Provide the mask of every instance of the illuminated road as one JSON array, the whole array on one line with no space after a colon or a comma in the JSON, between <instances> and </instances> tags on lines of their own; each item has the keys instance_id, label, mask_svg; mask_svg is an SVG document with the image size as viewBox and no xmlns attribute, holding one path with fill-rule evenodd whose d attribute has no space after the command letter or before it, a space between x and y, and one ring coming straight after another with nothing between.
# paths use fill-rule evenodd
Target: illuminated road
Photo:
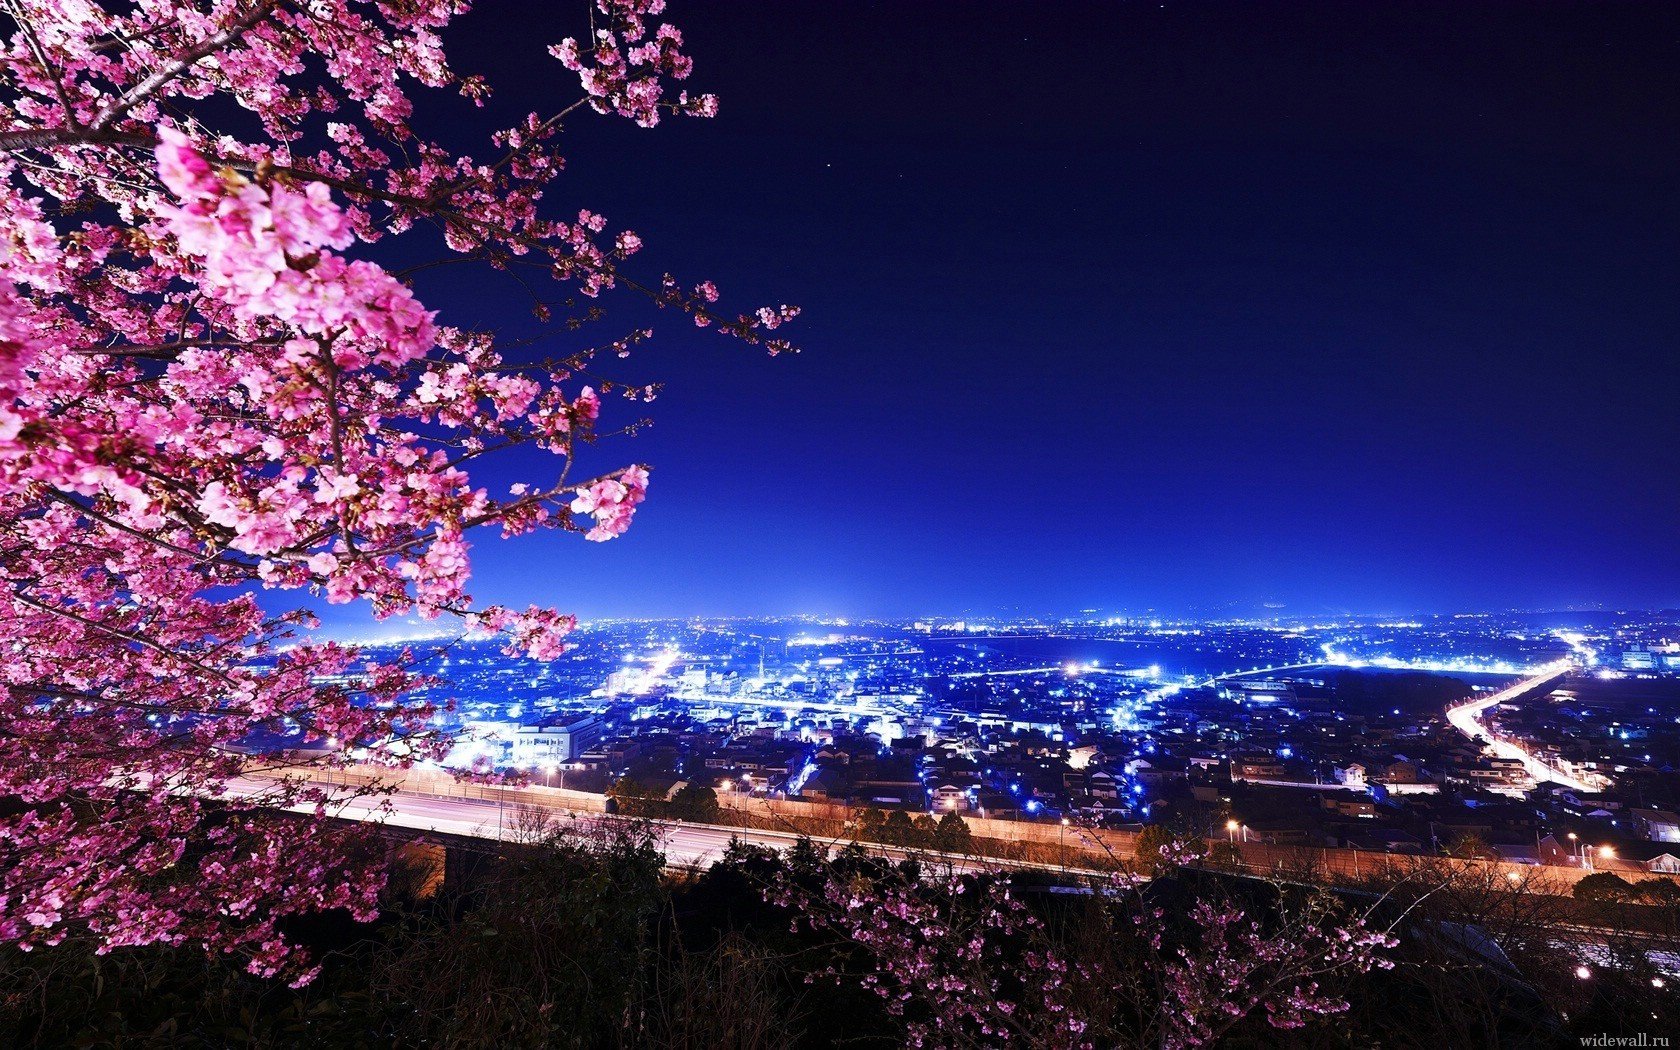
<instances>
[{"instance_id":1,"label":"illuminated road","mask_svg":"<svg viewBox=\"0 0 1680 1050\"><path fill-rule=\"evenodd\" d=\"M389 797L390 809L383 806L380 798L353 798L328 809L337 818L377 823L398 828L481 839L514 841L522 837L520 810L539 809L554 820L599 820L601 814L533 804L516 788L508 788L504 802L491 798L449 798L400 792ZM785 851L802 837L794 833L656 820L646 822L661 828L661 848L671 868L702 868L721 858L731 839ZM866 843L861 845L871 854L898 860L914 857L961 873L1022 867L1082 874L1098 874L1094 870L939 853ZM232 796L249 796L273 790L271 784L259 779L240 779L229 785ZM313 813L313 805L292 807L294 812ZM828 844L830 851L848 843L832 842Z\"/></svg>"},{"instance_id":2,"label":"illuminated road","mask_svg":"<svg viewBox=\"0 0 1680 1050\"><path fill-rule=\"evenodd\" d=\"M1519 759L1536 781L1550 780L1578 790L1595 791L1600 787L1549 766L1516 742L1495 739L1478 717L1482 712L1558 681L1574 669L1574 664L1568 661L1553 665L1535 677L1521 681L1503 690L1448 709L1446 713L1449 722L1469 739L1485 738L1490 742L1492 753L1501 758Z\"/></svg>"},{"instance_id":3,"label":"illuminated road","mask_svg":"<svg viewBox=\"0 0 1680 1050\"><path fill-rule=\"evenodd\" d=\"M874 704L841 704L817 701L803 698L796 700L783 697L758 697L747 694L720 696L688 692L677 692L672 694L672 699L696 706L724 705L731 706L756 706L788 711L821 710L865 716L904 713Z\"/></svg>"},{"instance_id":4,"label":"illuminated road","mask_svg":"<svg viewBox=\"0 0 1680 1050\"><path fill-rule=\"evenodd\" d=\"M1326 666L1326 660L1315 660L1309 662L1248 669L1230 672L1213 676L1200 683L1198 688L1205 688L1213 686L1220 682L1233 680L1253 675L1307 669Z\"/></svg>"},{"instance_id":5,"label":"illuminated road","mask_svg":"<svg viewBox=\"0 0 1680 1050\"><path fill-rule=\"evenodd\" d=\"M993 669L948 673L947 678L974 678L1015 675L1022 676L1061 673L1072 676L1104 674L1130 678L1151 678L1150 670L1146 668L1109 667L1088 663L1069 662L1038 667L1003 669Z\"/></svg>"}]
</instances>

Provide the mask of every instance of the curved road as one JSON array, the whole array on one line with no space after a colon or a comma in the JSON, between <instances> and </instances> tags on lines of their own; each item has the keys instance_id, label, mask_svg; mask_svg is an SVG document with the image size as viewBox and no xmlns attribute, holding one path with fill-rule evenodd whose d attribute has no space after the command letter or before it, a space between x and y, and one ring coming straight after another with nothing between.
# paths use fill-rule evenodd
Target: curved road
<instances>
[{"instance_id":1,"label":"curved road","mask_svg":"<svg viewBox=\"0 0 1680 1050\"><path fill-rule=\"evenodd\" d=\"M1449 722L1472 741L1481 738L1488 740L1492 751L1497 757L1521 760L1535 782L1552 781L1577 790L1595 791L1600 789L1580 778L1567 774L1548 765L1519 744L1511 741L1496 740L1477 717L1496 705L1511 701L1560 680L1574 669L1574 663L1565 661L1552 665L1535 677L1524 680L1497 692L1448 709L1446 715Z\"/></svg>"}]
</instances>

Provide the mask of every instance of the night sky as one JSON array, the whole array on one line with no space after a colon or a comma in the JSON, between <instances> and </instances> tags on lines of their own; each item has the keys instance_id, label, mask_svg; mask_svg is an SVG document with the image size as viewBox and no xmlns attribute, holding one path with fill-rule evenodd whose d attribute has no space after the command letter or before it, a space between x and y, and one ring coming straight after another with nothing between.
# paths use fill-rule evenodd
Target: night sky
<instances>
[{"instance_id":1,"label":"night sky","mask_svg":"<svg viewBox=\"0 0 1680 1050\"><path fill-rule=\"evenodd\" d=\"M476 544L475 597L606 615L830 613L856 615L1106 612L1253 613L1280 603L1287 614L1680 605L1680 498L1674 461L1680 422L1680 4L927 3L673 3L666 17L686 30L698 88L722 96L721 116L645 129L599 118L572 121L556 212L588 206L644 236L643 270L718 280L730 306L799 303L801 355L774 359L657 313L652 348L609 369L627 379L665 381L649 431L594 449L585 467L641 460L655 467L650 498L627 537L599 546L562 533ZM583 28L582 3L516 4L487 0L446 38L457 71L486 73L499 92L485 115L440 102L432 115L482 154L487 127L572 100L577 84L542 48ZM418 290L448 320L532 332L528 301L512 282L445 269L424 274ZM602 339L649 318L632 298L611 298ZM481 478L500 486L516 476L511 462Z\"/></svg>"}]
</instances>

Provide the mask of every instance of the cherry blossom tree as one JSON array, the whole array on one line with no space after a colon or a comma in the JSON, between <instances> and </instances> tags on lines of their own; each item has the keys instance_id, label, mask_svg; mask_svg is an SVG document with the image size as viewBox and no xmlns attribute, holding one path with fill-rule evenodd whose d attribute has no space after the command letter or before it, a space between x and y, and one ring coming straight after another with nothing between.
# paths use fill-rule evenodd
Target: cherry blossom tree
<instances>
[{"instance_id":1,"label":"cherry blossom tree","mask_svg":"<svg viewBox=\"0 0 1680 1050\"><path fill-rule=\"evenodd\" d=\"M910 1046L982 1048L1027 1045L1079 1050L1100 1046L1162 1047L1179 1050L1215 1045L1238 1025L1261 1020L1272 1029L1293 1030L1350 1008L1333 987L1338 980L1393 965L1383 952L1399 942L1325 892L1262 895L1247 908L1236 899L1204 891L1183 902L1173 916L1158 903L1157 887L1145 876L1118 872L1090 886L1089 907L1073 922L1075 937L1054 929L1023 900L1011 876L1003 873L976 876L835 862L802 872L791 865L779 868L763 889L766 901L788 911L793 931L827 934L846 947L842 959L810 977L851 982L879 996L891 1015L902 1018Z\"/></svg>"},{"instance_id":2,"label":"cherry blossom tree","mask_svg":"<svg viewBox=\"0 0 1680 1050\"><path fill-rule=\"evenodd\" d=\"M571 473L577 451L596 437L605 395L653 396L592 375L593 358L628 354L649 332L589 340L598 297L615 288L638 292L700 325L776 352L789 306L724 316L715 285L633 277L641 238L588 210L550 208L564 123L595 112L652 127L669 116L713 116L717 100L682 90L692 67L678 29L656 21L664 0L598 0L585 35L550 48L569 98L493 134L484 158L455 154L411 123L413 89L451 90L482 106L491 86L447 67L440 37L465 0L0 0L8 19L0 110L0 288L0 680L0 938L27 948L85 936L101 946L195 943L247 956L252 971L308 980L310 971L278 926L289 915L335 907L370 916L381 885L379 850L328 819L341 798L299 776L242 782L249 749L277 739L329 745L316 761L406 763L443 753L436 709L410 697L418 679L405 659L386 660L301 634L307 612L265 613L261 589L370 605L375 615L451 616L536 659L557 656L575 620L555 609L482 607L469 598L468 531L487 525L507 536L560 527L600 542L623 533L647 491L648 471L636 463L584 478ZM395 239L406 254L488 265L526 284L563 350L548 358L503 348L472 318L440 317L365 249ZM520 446L552 455L555 471L497 493L472 482L478 460Z\"/></svg>"}]
</instances>

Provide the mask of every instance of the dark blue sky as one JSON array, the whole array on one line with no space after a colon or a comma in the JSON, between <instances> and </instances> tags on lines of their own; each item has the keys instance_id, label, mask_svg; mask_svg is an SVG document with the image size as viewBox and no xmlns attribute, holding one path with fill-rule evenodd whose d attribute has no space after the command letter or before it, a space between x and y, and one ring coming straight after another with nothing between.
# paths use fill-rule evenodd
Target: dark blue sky
<instances>
[{"instance_id":1,"label":"dark blue sky","mask_svg":"<svg viewBox=\"0 0 1680 1050\"><path fill-rule=\"evenodd\" d=\"M1680 506L1674 462L1680 423L1680 7L1670 4L985 4L674 3L667 15L687 31L699 88L722 95L720 118L644 129L599 119L576 121L556 206L590 206L646 238L648 271L717 279L734 305L800 303L802 355L772 360L660 314L652 349L621 365L624 377L668 383L644 435L597 449L596 466L639 459L655 466L652 494L628 537L600 546L560 534L477 545L477 598L555 604L587 615L1129 610L1250 611L1269 601L1297 612L1680 604ZM489 2L448 37L457 70L487 73L499 91L491 119L569 100L575 83L542 48L581 27L582 5ZM447 320L531 328L518 288L441 269L420 285ZM615 299L604 336L643 317L635 302ZM488 125L461 125L465 146Z\"/></svg>"}]
</instances>

